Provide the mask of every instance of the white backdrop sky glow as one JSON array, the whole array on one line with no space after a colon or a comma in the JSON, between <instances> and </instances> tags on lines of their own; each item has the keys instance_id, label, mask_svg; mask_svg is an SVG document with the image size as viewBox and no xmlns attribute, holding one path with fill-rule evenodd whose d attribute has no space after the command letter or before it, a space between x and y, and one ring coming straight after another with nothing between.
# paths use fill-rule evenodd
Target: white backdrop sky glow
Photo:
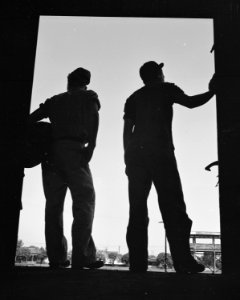
<instances>
[{"instance_id":1,"label":"white backdrop sky glow","mask_svg":"<svg viewBox=\"0 0 240 300\"><path fill-rule=\"evenodd\" d=\"M208 83L214 72L214 55L210 53L213 43L213 21L209 19L180 19L69 17L51 17L45 16L40 19L31 107L31 112L48 98L66 90L67 76L70 72L80 66L89 69L93 75L89 88L97 92L102 106L100 113L100 124L96 150L90 163L96 192L96 209L93 230L93 235L97 248L119 250L123 253L127 252L125 238L128 219L128 192L123 155L122 137L124 104L128 96L142 85L139 75L139 67L145 62L151 60L164 63L165 80L176 84L190 96L207 91ZM173 132L176 155L188 213L193 222L192 231L220 231L217 181L218 170L215 166L210 173L204 170L205 166L217 159L216 109L215 97L202 107L191 109L174 104ZM38 166L31 169L25 169L25 174L22 199L23 207L21 214L18 239L22 239L25 245L45 246L44 231L44 214L45 200L42 187L41 168ZM149 229L149 254L156 254L164 250L164 231L157 203L157 196L153 186L148 202L150 220ZM70 193L66 196L64 218L65 234L71 247L71 226L72 218Z\"/></svg>"}]
</instances>

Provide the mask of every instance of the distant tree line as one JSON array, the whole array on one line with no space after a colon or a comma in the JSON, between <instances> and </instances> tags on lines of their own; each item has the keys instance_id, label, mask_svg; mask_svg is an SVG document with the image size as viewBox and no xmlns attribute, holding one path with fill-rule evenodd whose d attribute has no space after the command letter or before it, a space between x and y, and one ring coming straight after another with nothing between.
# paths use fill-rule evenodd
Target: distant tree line
<instances>
[{"instance_id":1,"label":"distant tree line","mask_svg":"<svg viewBox=\"0 0 240 300\"><path fill-rule=\"evenodd\" d=\"M28 262L30 261L42 264L47 257L46 249L42 247L31 246L27 247L24 244L22 240L18 240L17 244L16 255L16 262L20 263L23 262ZM128 266L129 264L129 253L121 254L117 251L99 250L97 252L97 258L103 260L105 264L111 265L118 264L122 264ZM198 261L205 265L210 271L214 272L214 270L221 270L222 268L221 259L221 255L215 256L213 252L209 251L210 252L204 252L202 256L196 258ZM169 253L161 252L157 256L153 255L149 255L148 260L148 264L163 269L165 268L165 263L167 269L173 269L173 263L171 255ZM68 257L71 261L71 255L73 254L69 250Z\"/></svg>"},{"instance_id":2,"label":"distant tree line","mask_svg":"<svg viewBox=\"0 0 240 300\"><path fill-rule=\"evenodd\" d=\"M214 256L214 252L208 251L210 252L204 252L202 256L196 258L201 263L208 269L213 272L218 270L221 271L222 269L221 257L220 255ZM151 255L148 258L148 264L163 269L165 268L165 263L167 269L172 269L173 267L173 261L171 255L168 253L166 253L166 258L165 256L165 252L160 252L157 256ZM122 262L127 265L129 265L129 254L127 253L122 256Z\"/></svg>"},{"instance_id":3,"label":"distant tree line","mask_svg":"<svg viewBox=\"0 0 240 300\"><path fill-rule=\"evenodd\" d=\"M18 240L17 244L16 253L16 257L15 261L19 263L23 262L27 262L32 261L39 263L43 263L46 258L47 258L46 249L45 249L42 247L30 246L28 247L24 246L24 244L22 240Z\"/></svg>"},{"instance_id":4,"label":"distant tree line","mask_svg":"<svg viewBox=\"0 0 240 300\"><path fill-rule=\"evenodd\" d=\"M165 268L165 263L168 269L172 269L173 267L173 263L171 255L168 253L166 253L166 259L165 258L165 254L163 251L156 256L152 255L149 255L148 260L148 264L154 266L161 268ZM122 256L122 262L127 265L129 265L129 253L127 253Z\"/></svg>"},{"instance_id":5,"label":"distant tree line","mask_svg":"<svg viewBox=\"0 0 240 300\"><path fill-rule=\"evenodd\" d=\"M116 263L122 263L122 257L124 256L117 251L99 250L97 252L97 258L103 260L105 264L114 265Z\"/></svg>"}]
</instances>

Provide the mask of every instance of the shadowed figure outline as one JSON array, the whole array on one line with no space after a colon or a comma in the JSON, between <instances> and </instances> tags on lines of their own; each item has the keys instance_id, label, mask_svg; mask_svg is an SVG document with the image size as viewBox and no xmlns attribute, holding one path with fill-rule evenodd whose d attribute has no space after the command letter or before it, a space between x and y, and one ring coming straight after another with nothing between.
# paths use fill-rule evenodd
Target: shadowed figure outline
<instances>
[{"instance_id":1,"label":"shadowed figure outline","mask_svg":"<svg viewBox=\"0 0 240 300\"><path fill-rule=\"evenodd\" d=\"M87 70L83 68L78 68L68 75L67 91L49 98L36 110L29 116L29 124L39 121L44 118L49 118L51 123L52 135L52 139L47 161L42 162L42 176L44 192L46 200L45 215L45 233L47 253L49 260L49 266L52 268L58 268L67 267L71 264L67 257L67 241L64 235L63 217L64 203L67 190L69 188L72 199L72 211L73 215L72 232L72 268L98 268L103 266L103 262L96 259L96 248L92 236L92 226L94 217L95 203L95 192L91 172L89 166L96 144L99 122L99 115L100 103L97 94L93 91L87 89L87 85L90 83L91 73Z\"/></svg>"},{"instance_id":2,"label":"shadowed figure outline","mask_svg":"<svg viewBox=\"0 0 240 300\"><path fill-rule=\"evenodd\" d=\"M165 228L173 260L175 271L181 273L195 273L204 271L204 266L196 261L191 255L189 241L192 221L187 215L181 183L174 152L172 132L173 104L176 103L189 108L194 108L202 105L208 102L214 96L214 78L209 82L209 91L198 95L190 96L186 95L180 88L173 83L165 82L163 71L163 63L159 64L154 61L149 61L142 65L139 71L141 79L143 80L144 86L133 93L126 101L124 109L124 128L123 133L124 155L128 180L129 202L130 207L129 212L129 219L126 238L129 250L130 266L130 271L135 272L146 272L148 261L148 225L149 221L147 204L147 200L152 184L155 186L158 197L158 202Z\"/></svg>"}]
</instances>

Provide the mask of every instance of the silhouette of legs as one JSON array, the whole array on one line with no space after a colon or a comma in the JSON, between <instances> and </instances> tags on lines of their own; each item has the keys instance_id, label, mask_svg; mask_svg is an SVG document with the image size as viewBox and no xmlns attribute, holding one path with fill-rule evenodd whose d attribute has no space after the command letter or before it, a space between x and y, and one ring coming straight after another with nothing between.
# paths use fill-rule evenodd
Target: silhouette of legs
<instances>
[{"instance_id":1,"label":"silhouette of legs","mask_svg":"<svg viewBox=\"0 0 240 300\"><path fill-rule=\"evenodd\" d=\"M50 265L56 265L64 263L67 259L67 241L64 235L63 220L63 214L64 202L67 189L67 186L63 179L60 175L55 172L43 169L43 182L44 192L46 200L45 217L45 233L47 253L49 259Z\"/></svg>"},{"instance_id":2,"label":"silhouette of legs","mask_svg":"<svg viewBox=\"0 0 240 300\"><path fill-rule=\"evenodd\" d=\"M72 266L83 266L88 265L96 261L96 250L95 245L93 239L91 235L92 231L92 227L94 215L95 205L95 193L93 185L92 176L89 167L85 166L80 168L74 175L74 173L68 176L69 186L71 192L73 203L72 209L73 213L72 236Z\"/></svg>"},{"instance_id":3,"label":"silhouette of legs","mask_svg":"<svg viewBox=\"0 0 240 300\"><path fill-rule=\"evenodd\" d=\"M70 141L63 142L56 142L53 146L53 165L49 168L43 168L43 177L44 189L47 202L46 207L46 239L48 255L50 261L59 262L65 261L67 257L67 243L63 233L63 206L67 188L69 188L71 193L73 203L72 206L73 217L72 232L72 267L82 267L96 262L96 250L92 236L92 228L95 206L95 194L92 177L89 167L84 160L84 158L81 154L82 147L78 142Z\"/></svg>"},{"instance_id":4,"label":"silhouette of legs","mask_svg":"<svg viewBox=\"0 0 240 300\"><path fill-rule=\"evenodd\" d=\"M170 149L166 150L153 146L147 146L135 147L127 151L125 158L129 183L129 191L130 211L129 222L127 232L127 242L129 249L130 265L130 269L142 271L147 269L147 260L148 254L147 250L148 244L148 235L147 230L148 224L147 201L152 181L158 193L158 200L173 260L176 271L202 272L204 268L196 263L191 254L190 250L189 239L192 222L187 215L184 200L181 183L177 167L174 151Z\"/></svg>"},{"instance_id":5,"label":"silhouette of legs","mask_svg":"<svg viewBox=\"0 0 240 300\"><path fill-rule=\"evenodd\" d=\"M129 184L129 199L130 205L129 222L127 230L127 242L129 250L130 270L133 271L146 271L148 263L148 225L149 221L148 217L147 200L151 186L151 180L144 167L140 166L133 166L129 165L127 170L128 174Z\"/></svg>"},{"instance_id":6,"label":"silhouette of legs","mask_svg":"<svg viewBox=\"0 0 240 300\"><path fill-rule=\"evenodd\" d=\"M155 157L154 161L152 165L153 181L157 191L159 207L162 215L171 252L175 267L180 262L184 262L192 259L189 243L189 239L192 222L189 218L186 212L186 206L184 200L181 183L175 158L173 153L168 153L162 157Z\"/></svg>"}]
</instances>

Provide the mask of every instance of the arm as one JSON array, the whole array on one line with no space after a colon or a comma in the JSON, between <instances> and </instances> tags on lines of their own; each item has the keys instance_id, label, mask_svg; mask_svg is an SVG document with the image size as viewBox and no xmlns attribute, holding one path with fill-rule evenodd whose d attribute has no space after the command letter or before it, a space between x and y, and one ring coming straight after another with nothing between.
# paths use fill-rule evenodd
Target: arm
<instances>
[{"instance_id":1,"label":"arm","mask_svg":"<svg viewBox=\"0 0 240 300\"><path fill-rule=\"evenodd\" d=\"M198 107L205 104L206 103L214 96L216 88L215 87L216 83L216 79L214 74L213 76L209 83L209 91L208 91L204 93L192 96L185 95L184 93L180 94L180 95L176 102L189 108L193 108Z\"/></svg>"},{"instance_id":2,"label":"arm","mask_svg":"<svg viewBox=\"0 0 240 300\"><path fill-rule=\"evenodd\" d=\"M91 114L89 120L89 121L91 125L89 129L89 137L88 148L94 150L95 146L96 146L96 142L97 136L99 125L99 114L96 107L96 112Z\"/></svg>"},{"instance_id":3,"label":"arm","mask_svg":"<svg viewBox=\"0 0 240 300\"><path fill-rule=\"evenodd\" d=\"M34 112L33 111L30 115L28 119L28 123L31 124L41 120L41 119L45 118L45 116L41 108L36 109Z\"/></svg>"},{"instance_id":4,"label":"arm","mask_svg":"<svg viewBox=\"0 0 240 300\"><path fill-rule=\"evenodd\" d=\"M125 152L127 148L130 141L131 140L134 129L136 116L136 100L133 93L126 101L124 108L124 115L123 119L124 119L123 138L123 144L124 150Z\"/></svg>"},{"instance_id":5,"label":"arm","mask_svg":"<svg viewBox=\"0 0 240 300\"><path fill-rule=\"evenodd\" d=\"M88 129L88 143L87 147L85 147L84 151L86 160L87 160L88 163L91 160L94 150L96 146L97 135L99 126L99 115L98 111L99 107L96 103L94 106L94 110L92 111L91 112L89 116L89 123L90 125Z\"/></svg>"},{"instance_id":6,"label":"arm","mask_svg":"<svg viewBox=\"0 0 240 300\"><path fill-rule=\"evenodd\" d=\"M124 122L123 137L123 141L124 151L126 151L128 145L131 139L133 132L134 126L134 122L130 119L125 119Z\"/></svg>"},{"instance_id":7,"label":"arm","mask_svg":"<svg viewBox=\"0 0 240 300\"><path fill-rule=\"evenodd\" d=\"M193 108L198 107L206 103L212 98L214 94L212 91L209 91L204 93L192 96L184 95L179 99L175 102L178 103L189 108Z\"/></svg>"},{"instance_id":8,"label":"arm","mask_svg":"<svg viewBox=\"0 0 240 300\"><path fill-rule=\"evenodd\" d=\"M40 104L39 108L32 112L30 115L28 119L28 123L31 124L35 123L45 118L49 118L48 113L49 104L51 103L51 99L47 99L45 102Z\"/></svg>"}]
</instances>

